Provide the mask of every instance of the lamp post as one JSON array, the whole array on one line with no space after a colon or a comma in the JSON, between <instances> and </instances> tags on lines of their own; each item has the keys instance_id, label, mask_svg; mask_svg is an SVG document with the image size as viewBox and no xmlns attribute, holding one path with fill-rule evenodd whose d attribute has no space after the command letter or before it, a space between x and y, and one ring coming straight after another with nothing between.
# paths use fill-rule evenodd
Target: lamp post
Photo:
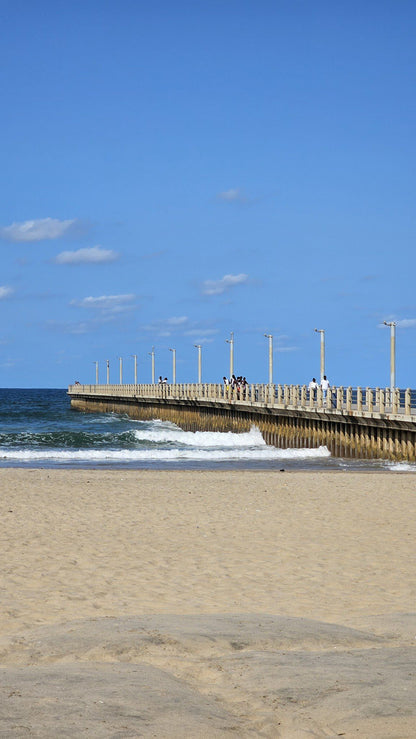
<instances>
[{"instance_id":1,"label":"lamp post","mask_svg":"<svg viewBox=\"0 0 416 739\"><path fill-rule=\"evenodd\" d=\"M98 361L94 361L93 364L95 364L95 382L97 386L99 383L99 365Z\"/></svg>"},{"instance_id":2,"label":"lamp post","mask_svg":"<svg viewBox=\"0 0 416 739\"><path fill-rule=\"evenodd\" d=\"M273 381L273 335L269 334L264 334L264 336L268 339L269 343L269 384L272 385Z\"/></svg>"},{"instance_id":3,"label":"lamp post","mask_svg":"<svg viewBox=\"0 0 416 739\"><path fill-rule=\"evenodd\" d=\"M202 346L199 344L194 345L198 350L198 384L201 384L202 372L201 352Z\"/></svg>"},{"instance_id":4,"label":"lamp post","mask_svg":"<svg viewBox=\"0 0 416 739\"><path fill-rule=\"evenodd\" d=\"M230 332L230 339L226 339L226 343L229 343L230 347L230 380L234 373L234 332Z\"/></svg>"},{"instance_id":5,"label":"lamp post","mask_svg":"<svg viewBox=\"0 0 416 739\"><path fill-rule=\"evenodd\" d=\"M137 354L133 354L135 355L131 355L134 359L134 384L137 385Z\"/></svg>"},{"instance_id":6,"label":"lamp post","mask_svg":"<svg viewBox=\"0 0 416 739\"><path fill-rule=\"evenodd\" d=\"M315 328L314 331L321 334L320 343L320 380L322 380L325 374L325 329L319 329Z\"/></svg>"},{"instance_id":7,"label":"lamp post","mask_svg":"<svg viewBox=\"0 0 416 739\"><path fill-rule=\"evenodd\" d=\"M395 356L396 352L395 347L395 330L397 323L393 321L389 322L384 321L383 324L390 327L390 387L392 392L395 388L396 384L396 367Z\"/></svg>"},{"instance_id":8,"label":"lamp post","mask_svg":"<svg viewBox=\"0 0 416 739\"><path fill-rule=\"evenodd\" d=\"M121 386L122 382L123 376L122 378L123 372L122 361L122 357L119 357L119 382Z\"/></svg>"},{"instance_id":9,"label":"lamp post","mask_svg":"<svg viewBox=\"0 0 416 739\"><path fill-rule=\"evenodd\" d=\"M170 349L168 350L172 352L172 380L173 384L176 384L176 349L168 348Z\"/></svg>"},{"instance_id":10,"label":"lamp post","mask_svg":"<svg viewBox=\"0 0 416 739\"><path fill-rule=\"evenodd\" d=\"M151 356L152 366L152 384L155 384L155 356L154 347L153 345L152 350L149 354Z\"/></svg>"},{"instance_id":11,"label":"lamp post","mask_svg":"<svg viewBox=\"0 0 416 739\"><path fill-rule=\"evenodd\" d=\"M110 368L109 370L110 363L108 359L106 361L106 373L107 375L106 380L108 386L110 379Z\"/></svg>"}]
</instances>

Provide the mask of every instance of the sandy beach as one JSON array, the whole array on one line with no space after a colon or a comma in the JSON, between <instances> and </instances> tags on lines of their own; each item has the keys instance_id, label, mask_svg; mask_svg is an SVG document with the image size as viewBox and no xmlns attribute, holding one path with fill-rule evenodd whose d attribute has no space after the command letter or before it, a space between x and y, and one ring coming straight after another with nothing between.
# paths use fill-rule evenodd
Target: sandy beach
<instances>
[{"instance_id":1,"label":"sandy beach","mask_svg":"<svg viewBox=\"0 0 416 739\"><path fill-rule=\"evenodd\" d=\"M0 469L1 496L0 737L281 737L353 737L410 739L416 735L416 682L415 678L416 610L415 548L416 476L407 473L277 472L202 472Z\"/></svg>"}]
</instances>

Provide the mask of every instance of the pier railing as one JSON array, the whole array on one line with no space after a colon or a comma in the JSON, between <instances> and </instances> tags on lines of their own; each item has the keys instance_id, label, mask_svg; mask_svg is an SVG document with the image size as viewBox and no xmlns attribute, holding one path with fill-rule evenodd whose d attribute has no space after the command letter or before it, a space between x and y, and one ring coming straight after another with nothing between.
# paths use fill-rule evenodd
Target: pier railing
<instances>
[{"instance_id":1,"label":"pier railing","mask_svg":"<svg viewBox=\"0 0 416 739\"><path fill-rule=\"evenodd\" d=\"M391 418L397 417L416 421L416 391L409 389L371 388L332 386L325 394L319 386L314 392L305 385L250 384L244 387L234 388L221 384L100 384L82 385L77 383L69 387L68 391L71 396L83 395L119 398L134 398L184 400L214 404L242 404L247 406L294 410L314 411L318 413L329 413Z\"/></svg>"}]
</instances>

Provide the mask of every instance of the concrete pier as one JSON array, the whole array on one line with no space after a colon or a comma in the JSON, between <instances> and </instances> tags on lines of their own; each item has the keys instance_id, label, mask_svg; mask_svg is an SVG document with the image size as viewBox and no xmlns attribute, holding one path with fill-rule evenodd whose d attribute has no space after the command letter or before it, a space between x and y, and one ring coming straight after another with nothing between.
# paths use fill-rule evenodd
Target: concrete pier
<instances>
[{"instance_id":1,"label":"concrete pier","mask_svg":"<svg viewBox=\"0 0 416 739\"><path fill-rule=\"evenodd\" d=\"M326 446L335 457L387 460L416 462L416 409L410 389L392 391L381 388L331 388L325 398L320 388L312 395L306 386L250 385L238 392L218 384L144 385L76 385L69 386L68 392L74 409L86 412L109 412L124 413L138 420L156 419L171 421L184 430L225 431L241 432L249 430L253 425L259 428L267 444L285 448L312 448Z\"/></svg>"}]
</instances>

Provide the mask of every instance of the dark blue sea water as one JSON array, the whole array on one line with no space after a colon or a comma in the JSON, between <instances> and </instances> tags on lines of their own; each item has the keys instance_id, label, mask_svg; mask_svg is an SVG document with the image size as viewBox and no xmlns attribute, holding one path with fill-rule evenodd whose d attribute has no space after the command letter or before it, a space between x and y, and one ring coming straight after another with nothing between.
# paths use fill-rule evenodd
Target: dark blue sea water
<instances>
[{"instance_id":1,"label":"dark blue sea water","mask_svg":"<svg viewBox=\"0 0 416 739\"><path fill-rule=\"evenodd\" d=\"M187 432L170 423L157 420L143 422L134 420L124 415L82 413L71 408L69 398L65 389L0 389L0 467L48 467L188 469L217 469L354 470L384 469L389 470L416 470L415 465L352 461L333 458L325 447L318 449L278 449L265 444L258 429L253 427L249 433Z\"/></svg>"}]
</instances>

